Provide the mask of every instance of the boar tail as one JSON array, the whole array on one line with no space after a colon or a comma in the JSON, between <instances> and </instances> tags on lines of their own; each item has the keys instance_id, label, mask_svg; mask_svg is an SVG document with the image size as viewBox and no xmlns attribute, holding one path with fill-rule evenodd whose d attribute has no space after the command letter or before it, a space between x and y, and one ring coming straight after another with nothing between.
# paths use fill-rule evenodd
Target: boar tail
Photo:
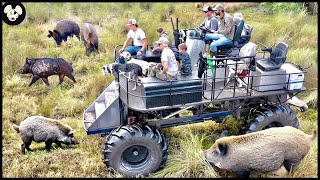
<instances>
[{"instance_id":1,"label":"boar tail","mask_svg":"<svg viewBox=\"0 0 320 180\"><path fill-rule=\"evenodd\" d=\"M18 133L20 133L19 128L20 127L14 124L12 126L14 130Z\"/></svg>"},{"instance_id":2,"label":"boar tail","mask_svg":"<svg viewBox=\"0 0 320 180\"><path fill-rule=\"evenodd\" d=\"M318 130L314 129L311 136L310 137L311 140L314 140L317 136L317 131Z\"/></svg>"}]
</instances>

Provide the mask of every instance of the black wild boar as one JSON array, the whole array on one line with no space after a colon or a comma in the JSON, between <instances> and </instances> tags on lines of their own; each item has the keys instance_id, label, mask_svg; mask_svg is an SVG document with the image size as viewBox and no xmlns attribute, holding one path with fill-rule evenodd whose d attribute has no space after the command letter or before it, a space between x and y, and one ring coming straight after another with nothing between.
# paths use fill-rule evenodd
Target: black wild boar
<instances>
[{"instance_id":1,"label":"black wild boar","mask_svg":"<svg viewBox=\"0 0 320 180\"><path fill-rule=\"evenodd\" d=\"M83 23L85 24L81 27L80 35L82 40L83 40L85 48L86 48L86 55L88 56L95 50L99 51L98 50L98 45L99 41L98 40L98 36L95 27L91 24L87 23Z\"/></svg>"},{"instance_id":2,"label":"black wild boar","mask_svg":"<svg viewBox=\"0 0 320 180\"><path fill-rule=\"evenodd\" d=\"M287 172L291 170L292 167L296 167L307 154L312 146L312 142L317 136L317 130L313 131L312 135L306 134L300 130L290 126L286 126L284 127L275 127L252 133L238 136L232 136L219 138L212 146L210 149L204 151L204 155L207 160L218 168L232 171L239 175L239 177L249 177L251 171L262 172L278 171L283 165Z\"/></svg>"},{"instance_id":3,"label":"black wild boar","mask_svg":"<svg viewBox=\"0 0 320 180\"><path fill-rule=\"evenodd\" d=\"M50 86L49 82L48 81L48 76L55 75L55 74L59 75L59 84L63 83L64 77L65 76L66 76L75 82L77 82L72 74L73 70L71 61L70 63L61 58L26 58L26 61L24 65L18 72L22 74L27 74L32 72L33 76L31 83L28 85L30 86L34 83L39 79L42 78L42 79L46 85Z\"/></svg>"},{"instance_id":4,"label":"black wild boar","mask_svg":"<svg viewBox=\"0 0 320 180\"><path fill-rule=\"evenodd\" d=\"M56 26L53 31L49 30L49 34L47 35L50 39L51 36L56 42L59 47L62 41L62 40L67 41L67 38L68 36L73 37L74 34L80 41L80 28L78 24L70 20L61 20L57 22Z\"/></svg>"}]
</instances>

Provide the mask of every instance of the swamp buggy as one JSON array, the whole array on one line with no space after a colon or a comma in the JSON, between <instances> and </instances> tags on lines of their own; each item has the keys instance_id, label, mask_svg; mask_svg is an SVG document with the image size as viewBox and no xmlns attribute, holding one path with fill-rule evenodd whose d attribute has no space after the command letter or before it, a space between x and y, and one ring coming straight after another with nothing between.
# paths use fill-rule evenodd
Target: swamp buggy
<instances>
[{"instance_id":1,"label":"swamp buggy","mask_svg":"<svg viewBox=\"0 0 320 180\"><path fill-rule=\"evenodd\" d=\"M295 113L291 108L289 104L292 97L305 90L303 85L305 70L285 62L288 46L282 42L274 48L262 48L263 52L270 52L270 57L257 60L257 53L246 56L234 55L227 55L214 59L205 57L200 53L192 59L193 65L198 61L204 62L203 77L198 76L199 67L194 66L193 74L188 76L179 76L177 80L171 81L163 81L155 77L141 77L141 84L133 91L134 82L124 75L119 75L119 83L113 81L83 113L83 126L88 135L99 134L107 137L102 149L102 159L108 168L115 170L127 177L134 177L140 175L146 176L158 170L164 166L168 156L168 146L164 135L161 131L161 128L177 126L211 120L221 123L226 116L231 115L237 119L244 121L244 126L239 130L239 134L250 133L272 127L291 126L298 128L299 123ZM238 67L244 64L250 66L245 77L237 76ZM146 61L158 62L160 57L147 54ZM243 81L245 85L241 87L237 84L239 79ZM182 41L181 37L175 44L176 46ZM269 64L265 61L275 61L275 64ZM188 111L187 115L181 115L184 111ZM192 49L192 42L188 49ZM216 62L223 62L222 66ZM187 33L187 38L192 35ZM232 69L235 73L229 73ZM114 51L117 52L118 45ZM303 109L301 105L296 105Z\"/></svg>"}]
</instances>

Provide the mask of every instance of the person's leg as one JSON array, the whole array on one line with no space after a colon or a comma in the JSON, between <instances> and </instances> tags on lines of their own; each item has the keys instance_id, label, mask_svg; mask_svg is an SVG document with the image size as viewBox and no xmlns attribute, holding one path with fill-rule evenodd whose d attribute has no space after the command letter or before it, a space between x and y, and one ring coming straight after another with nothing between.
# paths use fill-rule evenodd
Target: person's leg
<instances>
[{"instance_id":1,"label":"person's leg","mask_svg":"<svg viewBox=\"0 0 320 180\"><path fill-rule=\"evenodd\" d=\"M134 46L130 46L124 49L124 51L126 51L130 53L132 57L133 56L136 55L136 51ZM125 64L125 60L124 57L119 57L119 60L118 60L120 64Z\"/></svg>"},{"instance_id":2,"label":"person's leg","mask_svg":"<svg viewBox=\"0 0 320 180\"><path fill-rule=\"evenodd\" d=\"M229 43L232 44L232 40L228 38L224 37L221 37L221 38L214 41L210 44L210 50L213 54L214 53L217 51L217 47L222 45L229 44Z\"/></svg>"},{"instance_id":3,"label":"person's leg","mask_svg":"<svg viewBox=\"0 0 320 180\"><path fill-rule=\"evenodd\" d=\"M146 54L146 50L145 49L142 53L142 55L136 57L138 58L136 59L143 60ZM141 47L135 46L135 49L136 53L138 52L143 48Z\"/></svg>"},{"instance_id":4,"label":"person's leg","mask_svg":"<svg viewBox=\"0 0 320 180\"><path fill-rule=\"evenodd\" d=\"M156 77L162 80L165 80L166 82L167 78L167 75L162 72L163 71L160 71L156 72Z\"/></svg>"},{"instance_id":5,"label":"person's leg","mask_svg":"<svg viewBox=\"0 0 320 180\"><path fill-rule=\"evenodd\" d=\"M209 33L205 35L203 41L212 40L216 40L220 39L222 35L220 34Z\"/></svg>"},{"instance_id":6,"label":"person's leg","mask_svg":"<svg viewBox=\"0 0 320 180\"><path fill-rule=\"evenodd\" d=\"M132 55L130 56L135 56L137 53L136 47L134 46L130 46L128 47L123 51L126 51L130 53Z\"/></svg>"}]
</instances>

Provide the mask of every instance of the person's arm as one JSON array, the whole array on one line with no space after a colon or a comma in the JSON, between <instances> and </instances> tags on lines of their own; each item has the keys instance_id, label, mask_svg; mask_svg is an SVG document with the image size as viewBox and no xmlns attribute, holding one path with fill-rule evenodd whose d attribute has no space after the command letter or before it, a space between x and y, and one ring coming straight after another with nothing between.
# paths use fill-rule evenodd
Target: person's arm
<instances>
[{"instance_id":1,"label":"person's arm","mask_svg":"<svg viewBox=\"0 0 320 180\"><path fill-rule=\"evenodd\" d=\"M219 30L218 29L218 20L217 19L213 17L210 24L211 24L211 28L210 26L212 32L215 31Z\"/></svg>"},{"instance_id":2,"label":"person's arm","mask_svg":"<svg viewBox=\"0 0 320 180\"><path fill-rule=\"evenodd\" d=\"M123 52L125 48L126 48L128 44L131 40L131 39L129 36L124 43L122 47L119 51L119 53Z\"/></svg>"},{"instance_id":3,"label":"person's arm","mask_svg":"<svg viewBox=\"0 0 320 180\"><path fill-rule=\"evenodd\" d=\"M164 74L166 74L168 70L168 61L165 61L161 64L163 65L163 69L162 70Z\"/></svg>"},{"instance_id":4,"label":"person's arm","mask_svg":"<svg viewBox=\"0 0 320 180\"><path fill-rule=\"evenodd\" d=\"M142 53L146 50L147 46L147 41L145 37L143 40L142 38L143 44L143 45L141 49L137 54L138 56L144 54Z\"/></svg>"},{"instance_id":5,"label":"person's arm","mask_svg":"<svg viewBox=\"0 0 320 180\"><path fill-rule=\"evenodd\" d=\"M200 27L205 25L205 21L207 20L205 20L198 26Z\"/></svg>"}]
</instances>

